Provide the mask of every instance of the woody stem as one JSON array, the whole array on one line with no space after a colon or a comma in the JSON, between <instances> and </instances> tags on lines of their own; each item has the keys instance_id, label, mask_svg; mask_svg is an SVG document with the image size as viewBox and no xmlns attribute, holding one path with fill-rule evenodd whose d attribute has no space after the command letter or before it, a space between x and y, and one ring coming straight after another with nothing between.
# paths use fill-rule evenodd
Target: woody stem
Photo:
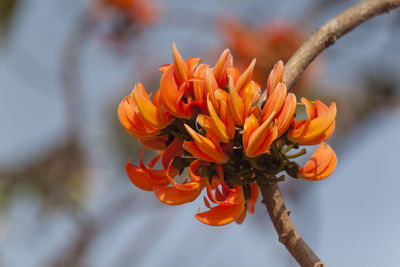
<instances>
[{"instance_id":1,"label":"woody stem","mask_svg":"<svg viewBox=\"0 0 400 267\"><path fill-rule=\"evenodd\" d=\"M324 50L336 42L341 37L362 23L378 15L386 13L400 6L400 0L364 0L341 13L327 22L313 33L308 40L304 42L300 48L295 53L285 65L285 72L284 83L290 91L299 77L314 59ZM257 104L260 105L266 98L266 90L260 97Z\"/></svg>"},{"instance_id":2,"label":"woody stem","mask_svg":"<svg viewBox=\"0 0 400 267\"><path fill-rule=\"evenodd\" d=\"M290 210L286 209L283 199L277 184L272 182L271 184L263 185L259 184L263 198L263 202L266 207L275 229L278 234L280 243L281 242L301 266L325 267L325 265L301 237L295 228L289 216Z\"/></svg>"},{"instance_id":3,"label":"woody stem","mask_svg":"<svg viewBox=\"0 0 400 267\"><path fill-rule=\"evenodd\" d=\"M291 89L299 77L312 61L325 49L336 42L336 40L362 23L376 16L390 11L400 6L400 0L365 0L346 10L330 20L314 32L308 40L302 45L285 65L285 74L284 81L288 89ZM316 255L300 236L289 217L290 212L286 208L277 184L259 184L263 196L263 200L274 226L279 236L279 241L284 244L287 249L301 266L311 267L320 267L325 265ZM257 104L260 105L266 98L266 90L260 97Z\"/></svg>"}]
</instances>

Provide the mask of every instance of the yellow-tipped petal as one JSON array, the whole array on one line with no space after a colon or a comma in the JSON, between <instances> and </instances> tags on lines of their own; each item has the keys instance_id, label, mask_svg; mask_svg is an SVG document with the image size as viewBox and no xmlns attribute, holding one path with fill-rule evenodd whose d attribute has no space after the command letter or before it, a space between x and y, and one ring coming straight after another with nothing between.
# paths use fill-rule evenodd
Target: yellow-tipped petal
<instances>
[{"instance_id":1,"label":"yellow-tipped petal","mask_svg":"<svg viewBox=\"0 0 400 267\"><path fill-rule=\"evenodd\" d=\"M193 74L194 79L195 78L199 78L201 80L195 81L193 81L193 90L194 96L196 100L206 100L207 91L206 90L204 81L205 77L206 70L210 67L209 66L205 64L200 64L195 70Z\"/></svg>"},{"instance_id":2,"label":"yellow-tipped petal","mask_svg":"<svg viewBox=\"0 0 400 267\"><path fill-rule=\"evenodd\" d=\"M337 160L336 154L330 146L323 143L321 143L313 154L308 162L304 166L299 168L298 176L306 180L314 181L318 181L323 179L329 176L334 170L336 168Z\"/></svg>"},{"instance_id":3,"label":"yellow-tipped petal","mask_svg":"<svg viewBox=\"0 0 400 267\"><path fill-rule=\"evenodd\" d=\"M243 73L237 81L235 85L236 85L236 88L239 93L239 95L241 91L244 87L252 78L253 73L256 62L256 59L253 59L249 66Z\"/></svg>"},{"instance_id":4,"label":"yellow-tipped petal","mask_svg":"<svg viewBox=\"0 0 400 267\"><path fill-rule=\"evenodd\" d=\"M231 75L229 75L229 89L230 103L231 113L233 118L235 122L235 124L240 125L240 126L244 124L245 116L244 104L237 91L236 88L233 83L233 79Z\"/></svg>"},{"instance_id":5,"label":"yellow-tipped petal","mask_svg":"<svg viewBox=\"0 0 400 267\"><path fill-rule=\"evenodd\" d=\"M174 66L175 66L174 71L175 77L177 78L179 85L188 79L188 68L185 61L183 59L176 47L175 43L172 44L173 48L173 52Z\"/></svg>"},{"instance_id":6,"label":"yellow-tipped petal","mask_svg":"<svg viewBox=\"0 0 400 267\"><path fill-rule=\"evenodd\" d=\"M319 114L315 119L309 120L304 124L298 128L290 132L288 136L290 140L297 142L301 144L306 143L311 143L315 140L321 137L331 126L335 119L336 113L336 105L333 101L328 109L321 114Z\"/></svg>"},{"instance_id":7,"label":"yellow-tipped petal","mask_svg":"<svg viewBox=\"0 0 400 267\"><path fill-rule=\"evenodd\" d=\"M289 93L286 98L284 105L281 112L280 113L277 118L277 122L276 124L278 128L278 137L285 133L288 129L290 125L290 123L293 119L296 108L296 97L293 93Z\"/></svg>"},{"instance_id":8,"label":"yellow-tipped petal","mask_svg":"<svg viewBox=\"0 0 400 267\"><path fill-rule=\"evenodd\" d=\"M279 83L276 87L271 96L268 98L266 103L259 118L260 122L262 122L269 117L272 112L278 113L282 107L285 101L287 91L286 87L283 83Z\"/></svg>"},{"instance_id":9,"label":"yellow-tipped petal","mask_svg":"<svg viewBox=\"0 0 400 267\"><path fill-rule=\"evenodd\" d=\"M158 129L160 129L164 128L168 124L168 120L166 116L164 116L158 112L157 108L151 101L149 96L141 83L139 83L135 85L134 93L135 101L137 105L140 115L145 121L145 122L154 127Z\"/></svg>"},{"instance_id":10,"label":"yellow-tipped petal","mask_svg":"<svg viewBox=\"0 0 400 267\"><path fill-rule=\"evenodd\" d=\"M185 127L188 132L192 137L193 138L195 143L200 151L209 157L211 157L213 162L222 163L226 163L229 158L222 150L219 144L199 134L192 129L187 125L185 123ZM184 146L186 150L187 150L185 146L186 142L185 142Z\"/></svg>"},{"instance_id":11,"label":"yellow-tipped petal","mask_svg":"<svg viewBox=\"0 0 400 267\"><path fill-rule=\"evenodd\" d=\"M270 72L267 85L267 97L269 97L273 92L276 86L279 82L283 82L284 72L284 66L282 61L280 59L274 66L273 70Z\"/></svg>"},{"instance_id":12,"label":"yellow-tipped petal","mask_svg":"<svg viewBox=\"0 0 400 267\"><path fill-rule=\"evenodd\" d=\"M205 79L206 89L208 94L210 94L210 99L213 105L217 108L218 106L217 100L216 100L214 92L219 89L211 68L210 68L206 70Z\"/></svg>"},{"instance_id":13,"label":"yellow-tipped petal","mask_svg":"<svg viewBox=\"0 0 400 267\"><path fill-rule=\"evenodd\" d=\"M259 124L257 119L252 113L249 117L245 120L244 127L243 137L242 137L244 149L247 150L248 145L251 134L259 127Z\"/></svg>"},{"instance_id":14,"label":"yellow-tipped petal","mask_svg":"<svg viewBox=\"0 0 400 267\"><path fill-rule=\"evenodd\" d=\"M225 49L218 60L214 68L214 74L217 82L220 88L224 88L228 80L227 71L227 69L233 66L233 58L231 53L229 49Z\"/></svg>"},{"instance_id":15,"label":"yellow-tipped petal","mask_svg":"<svg viewBox=\"0 0 400 267\"><path fill-rule=\"evenodd\" d=\"M269 147L264 147L271 141L268 137L271 135L272 139L274 136L276 139L277 131L276 126L275 126L271 129L269 129L270 124L272 120L275 115L275 112L273 112L268 119L257 128L251 135L249 139L247 149L245 149L246 156L253 157L266 152L269 151Z\"/></svg>"},{"instance_id":16,"label":"yellow-tipped petal","mask_svg":"<svg viewBox=\"0 0 400 267\"><path fill-rule=\"evenodd\" d=\"M222 142L227 143L231 140L227 134L226 127L222 121L221 121L216 112L210 100L210 94L208 94L207 99L207 105L211 120L213 127L213 128L218 136Z\"/></svg>"}]
</instances>

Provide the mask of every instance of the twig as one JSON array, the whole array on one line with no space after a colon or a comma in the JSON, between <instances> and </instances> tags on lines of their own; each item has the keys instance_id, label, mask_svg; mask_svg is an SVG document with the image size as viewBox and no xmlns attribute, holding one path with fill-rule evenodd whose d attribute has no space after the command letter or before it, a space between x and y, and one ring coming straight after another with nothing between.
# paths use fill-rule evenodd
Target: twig
<instances>
[{"instance_id":1,"label":"twig","mask_svg":"<svg viewBox=\"0 0 400 267\"><path fill-rule=\"evenodd\" d=\"M284 82L290 90L294 84L302 73L318 54L331 45L339 38L363 22L377 15L388 12L393 9L400 6L400 0L366 0L361 2L341 13L316 30L308 40L302 45L285 65L285 72ZM289 216L290 211L286 208L277 184L270 184L268 185L260 185L264 203L279 237L279 241L284 244L287 249L301 266L310 267L321 267L325 265L305 242L296 230ZM265 99L265 90L260 98L258 105Z\"/></svg>"},{"instance_id":2,"label":"twig","mask_svg":"<svg viewBox=\"0 0 400 267\"><path fill-rule=\"evenodd\" d=\"M317 256L301 237L295 228L290 218L289 219L290 210L286 209L285 205L277 184L272 184L260 186L261 191L263 198L263 202L265 205L275 228L279 236L279 240L288 250L291 254L301 266L323 267L325 265Z\"/></svg>"},{"instance_id":3,"label":"twig","mask_svg":"<svg viewBox=\"0 0 400 267\"><path fill-rule=\"evenodd\" d=\"M298 78L312 61L325 49L336 42L336 40L365 21L375 16L386 13L395 8L400 6L400 0L366 0L357 4L336 16L314 32L310 38L302 45L285 65L286 74L285 77L285 83L288 88L292 88Z\"/></svg>"},{"instance_id":4,"label":"twig","mask_svg":"<svg viewBox=\"0 0 400 267\"><path fill-rule=\"evenodd\" d=\"M400 0L365 0L351 7L330 20L314 32L308 40L304 42L300 48L295 53L285 65L285 74L284 81L286 86L290 90L296 82L299 77L313 60L325 49L333 44L342 36L364 22L371 18L381 14L386 13L400 6ZM266 93L265 90L259 99L260 104L266 98Z\"/></svg>"}]
</instances>

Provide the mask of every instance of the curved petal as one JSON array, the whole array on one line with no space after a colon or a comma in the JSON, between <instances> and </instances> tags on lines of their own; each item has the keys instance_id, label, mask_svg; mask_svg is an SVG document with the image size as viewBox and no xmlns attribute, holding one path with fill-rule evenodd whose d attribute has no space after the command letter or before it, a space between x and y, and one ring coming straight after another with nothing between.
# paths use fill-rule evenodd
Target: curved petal
<instances>
[{"instance_id":1,"label":"curved petal","mask_svg":"<svg viewBox=\"0 0 400 267\"><path fill-rule=\"evenodd\" d=\"M241 91L245 86L252 78L254 69L256 63L256 59L254 58L248 67L239 78L236 83L235 85L238 92L240 94Z\"/></svg>"},{"instance_id":2,"label":"curved petal","mask_svg":"<svg viewBox=\"0 0 400 267\"><path fill-rule=\"evenodd\" d=\"M131 182L137 187L143 190L148 191L153 191L153 187L154 185L148 178L148 176L143 169L137 167L133 165L128 162L128 163L125 164L126 170L126 172Z\"/></svg>"},{"instance_id":3,"label":"curved petal","mask_svg":"<svg viewBox=\"0 0 400 267\"><path fill-rule=\"evenodd\" d=\"M197 188L191 191L186 191L180 190L175 187L171 187L155 186L154 189L154 193L159 200L164 203L170 205L179 205L191 202L197 198L201 192L203 188L199 185Z\"/></svg>"},{"instance_id":4,"label":"curved petal","mask_svg":"<svg viewBox=\"0 0 400 267\"><path fill-rule=\"evenodd\" d=\"M227 69L233 66L233 58L231 53L229 49L225 49L223 52L215 65L214 70L214 75L218 84L219 88L224 88L226 85L228 81Z\"/></svg>"},{"instance_id":5,"label":"curved petal","mask_svg":"<svg viewBox=\"0 0 400 267\"><path fill-rule=\"evenodd\" d=\"M334 170L336 168L337 160L336 154L330 146L323 143L321 143L317 149L313 154L309 160L304 166L299 168L298 176L306 180L314 181L318 181L323 179L329 176Z\"/></svg>"},{"instance_id":6,"label":"curved petal","mask_svg":"<svg viewBox=\"0 0 400 267\"><path fill-rule=\"evenodd\" d=\"M273 70L270 73L268 78L267 89L267 97L271 96L272 93L276 86L279 82L283 82L284 70L284 66L282 61L280 59L274 66Z\"/></svg>"},{"instance_id":7,"label":"curved petal","mask_svg":"<svg viewBox=\"0 0 400 267\"><path fill-rule=\"evenodd\" d=\"M173 56L175 68L174 69L174 73L176 78L178 82L178 84L182 84L184 82L188 79L188 68L185 61L183 59L176 47L175 43L172 44L173 50Z\"/></svg>"},{"instance_id":8,"label":"curved petal","mask_svg":"<svg viewBox=\"0 0 400 267\"><path fill-rule=\"evenodd\" d=\"M264 122L270 115L273 112L278 113L281 109L285 101L287 91L286 86L282 83L278 83L278 84L274 90L269 98L268 98L266 103L263 109L259 119L260 122Z\"/></svg>"},{"instance_id":9,"label":"curved petal","mask_svg":"<svg viewBox=\"0 0 400 267\"><path fill-rule=\"evenodd\" d=\"M219 226L225 225L230 223L236 220L241 214L244 208L244 203L243 201L240 205L224 206L220 205L212 208L208 211L200 213L194 215L196 219L197 219L201 222L208 225Z\"/></svg>"}]
</instances>

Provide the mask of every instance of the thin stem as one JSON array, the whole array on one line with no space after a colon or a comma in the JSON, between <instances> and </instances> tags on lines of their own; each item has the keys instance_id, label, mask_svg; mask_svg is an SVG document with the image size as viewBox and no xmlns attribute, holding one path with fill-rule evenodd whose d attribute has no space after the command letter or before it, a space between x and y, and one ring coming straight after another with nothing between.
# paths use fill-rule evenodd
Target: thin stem
<instances>
[{"instance_id":1,"label":"thin stem","mask_svg":"<svg viewBox=\"0 0 400 267\"><path fill-rule=\"evenodd\" d=\"M294 158L296 158L302 155L306 154L306 150L304 147L303 149L296 153L292 155L287 155L285 156L289 159Z\"/></svg>"}]
</instances>

